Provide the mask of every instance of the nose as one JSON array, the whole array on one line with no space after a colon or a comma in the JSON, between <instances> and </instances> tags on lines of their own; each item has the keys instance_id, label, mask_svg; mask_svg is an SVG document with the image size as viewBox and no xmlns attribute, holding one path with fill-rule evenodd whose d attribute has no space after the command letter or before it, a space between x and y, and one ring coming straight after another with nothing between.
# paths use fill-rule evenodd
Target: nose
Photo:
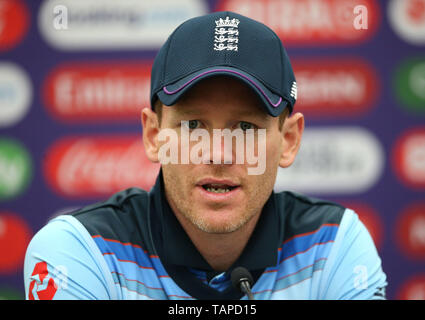
<instances>
[{"instance_id":1,"label":"nose","mask_svg":"<svg viewBox=\"0 0 425 320\"><path fill-rule=\"evenodd\" d=\"M213 129L213 134L210 140L210 149L213 153L209 155L210 163L215 164L225 164L227 165L236 163L236 152L241 152L240 148L241 147L237 145L242 143L242 152L244 151L243 144L243 136L239 137L239 132L233 131L229 129Z\"/></svg>"}]
</instances>

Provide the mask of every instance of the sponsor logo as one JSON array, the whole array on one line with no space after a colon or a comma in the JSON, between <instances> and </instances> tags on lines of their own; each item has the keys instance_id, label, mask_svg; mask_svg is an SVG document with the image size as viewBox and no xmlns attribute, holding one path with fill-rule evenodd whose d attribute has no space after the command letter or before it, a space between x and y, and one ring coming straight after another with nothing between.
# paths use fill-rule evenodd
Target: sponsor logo
<instances>
[{"instance_id":1,"label":"sponsor logo","mask_svg":"<svg viewBox=\"0 0 425 320\"><path fill-rule=\"evenodd\" d=\"M32 88L31 83L25 71L15 64L11 63L0 63L0 128L14 125L18 122L27 114L32 98Z\"/></svg>"},{"instance_id":2,"label":"sponsor logo","mask_svg":"<svg viewBox=\"0 0 425 320\"><path fill-rule=\"evenodd\" d=\"M390 23L397 35L405 41L414 45L421 45L425 44L425 0L390 0L388 7L388 14Z\"/></svg>"},{"instance_id":3,"label":"sponsor logo","mask_svg":"<svg viewBox=\"0 0 425 320\"><path fill-rule=\"evenodd\" d=\"M49 44L58 49L65 50L144 49L154 49L160 47L175 28L181 23L187 19L207 13L207 8L204 1L194 0L163 0L159 1L153 0L123 0L119 1L111 0L48 0L43 2L39 11L38 23L41 34Z\"/></svg>"},{"instance_id":4,"label":"sponsor logo","mask_svg":"<svg viewBox=\"0 0 425 320\"><path fill-rule=\"evenodd\" d=\"M49 275L46 262L38 262L35 266L33 271L31 275L31 279L35 279L30 282L28 294L28 300L52 300L57 290L57 287L53 278Z\"/></svg>"},{"instance_id":5,"label":"sponsor logo","mask_svg":"<svg viewBox=\"0 0 425 320\"><path fill-rule=\"evenodd\" d=\"M380 22L379 9L377 0L253 0L249 1L241 0L218 0L217 11L234 11L264 23L276 32L286 46L295 45L322 45L356 43L366 40L374 35Z\"/></svg>"},{"instance_id":6,"label":"sponsor logo","mask_svg":"<svg viewBox=\"0 0 425 320\"><path fill-rule=\"evenodd\" d=\"M26 5L20 0L0 0L0 51L6 50L10 49L18 44L22 39L28 29L29 23L29 14Z\"/></svg>"},{"instance_id":7,"label":"sponsor logo","mask_svg":"<svg viewBox=\"0 0 425 320\"><path fill-rule=\"evenodd\" d=\"M0 212L0 253L1 251L0 260L0 274L5 274L15 272L22 269L25 253L32 233L29 227L25 221L17 215L7 212Z\"/></svg>"},{"instance_id":8,"label":"sponsor logo","mask_svg":"<svg viewBox=\"0 0 425 320\"><path fill-rule=\"evenodd\" d=\"M425 59L421 59L417 60L408 60L399 67L394 81L395 91L403 107L415 112L425 113Z\"/></svg>"},{"instance_id":9,"label":"sponsor logo","mask_svg":"<svg viewBox=\"0 0 425 320\"><path fill-rule=\"evenodd\" d=\"M105 197L129 187L138 187L148 190L153 186L159 171L159 164L150 163L145 154L141 136L88 136L86 137L69 137L58 141L48 150L44 170L45 176L51 187L60 194L66 197L80 198Z\"/></svg>"},{"instance_id":10,"label":"sponsor logo","mask_svg":"<svg viewBox=\"0 0 425 320\"><path fill-rule=\"evenodd\" d=\"M291 167L283 169L279 168L274 191L291 190L301 192L319 194L338 194L359 193L367 191L376 184L382 174L385 162L383 147L377 138L369 130L359 127L319 127L305 130L302 143L298 155Z\"/></svg>"},{"instance_id":11,"label":"sponsor logo","mask_svg":"<svg viewBox=\"0 0 425 320\"><path fill-rule=\"evenodd\" d=\"M425 127L421 127L412 129L404 133L396 142L393 151L393 167L396 174L401 181L410 188L423 190L425 187Z\"/></svg>"},{"instance_id":12,"label":"sponsor logo","mask_svg":"<svg viewBox=\"0 0 425 320\"><path fill-rule=\"evenodd\" d=\"M48 264L44 261L42 261L37 263L34 267L33 271L30 278L32 280L29 285L28 296L28 300L52 300L54 297L58 289L65 288L67 287L67 271L64 266L60 266L49 272Z\"/></svg>"},{"instance_id":13,"label":"sponsor logo","mask_svg":"<svg viewBox=\"0 0 425 320\"><path fill-rule=\"evenodd\" d=\"M357 290L364 290L368 288L368 268L364 265L356 265L353 269L353 275L355 275L353 281L353 287Z\"/></svg>"},{"instance_id":14,"label":"sponsor logo","mask_svg":"<svg viewBox=\"0 0 425 320\"><path fill-rule=\"evenodd\" d=\"M402 285L398 295L397 300L425 300L425 274L419 274L412 277L411 277Z\"/></svg>"},{"instance_id":15,"label":"sponsor logo","mask_svg":"<svg viewBox=\"0 0 425 320\"><path fill-rule=\"evenodd\" d=\"M32 166L29 154L21 145L14 141L7 139L0 139L0 200L1 200L17 196L20 193L26 188L32 175Z\"/></svg>"},{"instance_id":16,"label":"sponsor logo","mask_svg":"<svg viewBox=\"0 0 425 320\"><path fill-rule=\"evenodd\" d=\"M368 205L361 203L351 203L347 202L349 203L344 203L344 206L348 208L353 210L354 212L358 214L360 220L365 226L369 232L377 248L381 247L382 239L382 222L378 214L373 208Z\"/></svg>"},{"instance_id":17,"label":"sponsor logo","mask_svg":"<svg viewBox=\"0 0 425 320\"><path fill-rule=\"evenodd\" d=\"M52 71L46 79L44 90L44 98L46 106L52 115L64 121L113 121L126 120L139 121L141 109L150 105L149 97L150 87L150 75L151 63L72 63L63 65Z\"/></svg>"},{"instance_id":18,"label":"sponsor logo","mask_svg":"<svg viewBox=\"0 0 425 320\"><path fill-rule=\"evenodd\" d=\"M327 115L334 116L350 116L364 112L370 109L375 101L379 90L378 82L378 78L372 67L362 60L356 59L320 59L322 60L296 61L293 62L294 73L296 74L298 86L298 92L297 109L307 115L323 117Z\"/></svg>"},{"instance_id":19,"label":"sponsor logo","mask_svg":"<svg viewBox=\"0 0 425 320\"><path fill-rule=\"evenodd\" d=\"M397 226L396 233L397 240L403 252L409 257L413 259L418 259L425 260L425 203L417 203L411 205L402 212L396 225Z\"/></svg>"}]
</instances>

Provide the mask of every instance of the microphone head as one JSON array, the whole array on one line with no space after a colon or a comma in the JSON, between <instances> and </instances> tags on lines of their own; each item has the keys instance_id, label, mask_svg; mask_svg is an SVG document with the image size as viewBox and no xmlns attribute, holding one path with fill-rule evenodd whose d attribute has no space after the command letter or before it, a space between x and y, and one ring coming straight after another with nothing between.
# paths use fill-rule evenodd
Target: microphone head
<instances>
[{"instance_id":1,"label":"microphone head","mask_svg":"<svg viewBox=\"0 0 425 320\"><path fill-rule=\"evenodd\" d=\"M233 286L239 290L241 290L240 286L241 282L246 281L249 283L250 287L251 287L253 283L253 279L251 274L246 268L242 267L237 267L232 271L231 275L231 279Z\"/></svg>"}]
</instances>

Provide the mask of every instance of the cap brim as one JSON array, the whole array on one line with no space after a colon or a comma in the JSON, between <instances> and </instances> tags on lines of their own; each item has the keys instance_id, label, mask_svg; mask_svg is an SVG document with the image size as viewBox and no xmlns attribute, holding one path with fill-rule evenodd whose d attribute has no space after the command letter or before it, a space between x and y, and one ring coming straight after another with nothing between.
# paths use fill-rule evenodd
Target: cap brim
<instances>
[{"instance_id":1,"label":"cap brim","mask_svg":"<svg viewBox=\"0 0 425 320\"><path fill-rule=\"evenodd\" d=\"M258 80L249 74L238 69L226 66L220 67L215 66L210 68L203 69L189 75L171 84L164 86L157 94L162 103L168 106L174 105L183 94L197 83L206 78L219 75L225 75L236 78L244 82L255 91L258 96L262 101L267 113L274 117L279 116L288 104L288 102L280 96L275 94L272 92Z\"/></svg>"}]
</instances>

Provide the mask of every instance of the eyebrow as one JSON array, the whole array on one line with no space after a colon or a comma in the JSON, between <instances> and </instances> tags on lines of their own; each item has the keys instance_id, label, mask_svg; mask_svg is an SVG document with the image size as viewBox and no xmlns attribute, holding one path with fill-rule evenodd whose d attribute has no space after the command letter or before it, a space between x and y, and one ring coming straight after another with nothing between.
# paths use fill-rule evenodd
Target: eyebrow
<instances>
[{"instance_id":1,"label":"eyebrow","mask_svg":"<svg viewBox=\"0 0 425 320\"><path fill-rule=\"evenodd\" d=\"M242 112L238 114L238 116L245 117L247 117L252 116L256 118L260 118L262 120L269 120L269 115L265 112L254 112L256 113L250 112Z\"/></svg>"},{"instance_id":2,"label":"eyebrow","mask_svg":"<svg viewBox=\"0 0 425 320\"><path fill-rule=\"evenodd\" d=\"M176 112L178 116L195 115L201 115L202 113L201 111L194 109L184 109L182 110L177 110Z\"/></svg>"},{"instance_id":3,"label":"eyebrow","mask_svg":"<svg viewBox=\"0 0 425 320\"><path fill-rule=\"evenodd\" d=\"M253 119L263 121L269 121L273 118L271 116L264 111L259 111L259 110L254 112L250 111L244 111L240 112L236 115L234 116L240 119L243 118L248 118L247 122L249 119Z\"/></svg>"}]
</instances>

